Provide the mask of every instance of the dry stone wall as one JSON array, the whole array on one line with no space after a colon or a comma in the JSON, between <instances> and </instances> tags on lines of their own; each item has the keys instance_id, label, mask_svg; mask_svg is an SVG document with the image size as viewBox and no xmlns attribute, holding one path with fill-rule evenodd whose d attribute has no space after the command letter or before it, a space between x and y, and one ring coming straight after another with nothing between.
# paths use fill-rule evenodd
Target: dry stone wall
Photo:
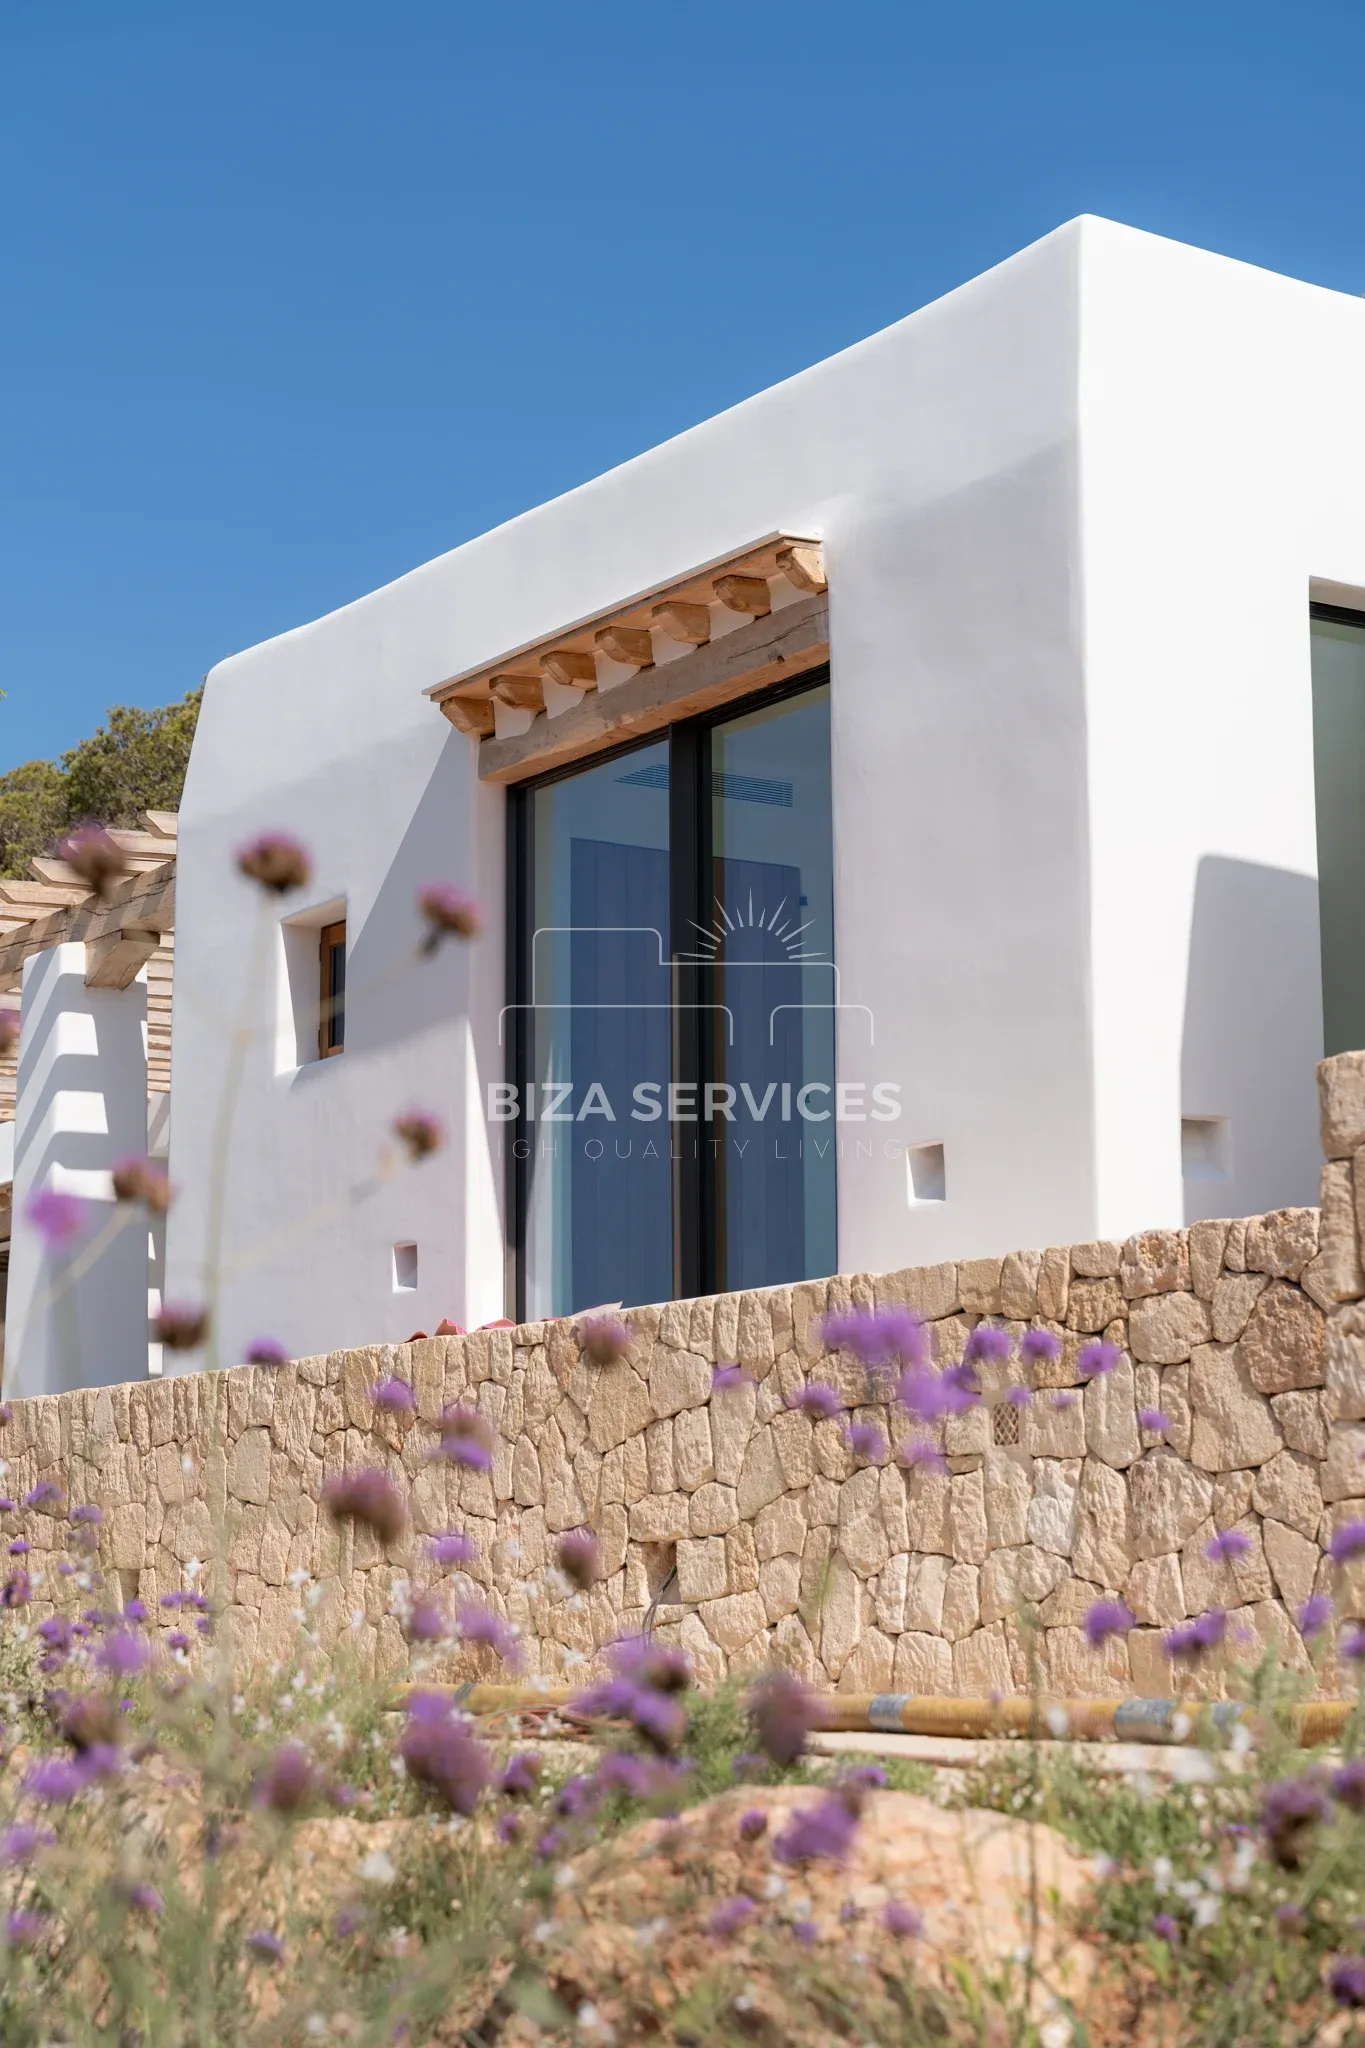
<instances>
[{"instance_id":1,"label":"dry stone wall","mask_svg":"<svg viewBox=\"0 0 1365 2048\"><path fill-rule=\"evenodd\" d=\"M365 1668L401 1672L410 1658L401 1618L407 1590L450 1579L452 1599L477 1593L520 1629L530 1672L580 1675L605 1643L646 1621L690 1652L702 1681L774 1661L842 1691L986 1694L1027 1689L1031 1674L1057 1694L1163 1693L1171 1687L1162 1631L1215 1605L1228 1610L1234 1655L1251 1662L1272 1643L1291 1667L1309 1662L1293 1617L1331 1578L1324 1550L1341 1522L1365 1517L1365 1054L1324 1063L1322 1207L882 1275L863 1275L633 1310L631 1355L601 1369L581 1358L573 1322L541 1323L15 1403L4 1445L15 1499L46 1481L102 1508L101 1564L156 1613L163 1593L211 1578L216 1524L228 1527L225 1633L258 1666L287 1656L305 1610L326 1644L347 1635ZM929 1322L940 1363L959 1361L974 1324L989 1318L1016 1339L1013 1359L980 1368L984 1403L937 1426L942 1468L862 1464L849 1448L847 1422L866 1418L904 1436L851 1357L827 1352L821 1326L833 1310L911 1306ZM385 1552L365 1531L335 1528L317 1505L325 1481L349 1468L383 1464L411 1490L412 1531ZM496 1443L491 1472L460 1470L428 1457L444 1405L475 1402ZM573 1596L552 1571L555 1536L581 1524L598 1532L606 1576L587 1596ZM52 1502L13 1517L32 1546L40 1617L71 1527ZM1081 1623L1103 1594L1124 1598L1139 1626L1093 1651ZM443 1573L427 1559L425 1537L455 1527L473 1536L480 1554L468 1573ZM835 1386L844 1412L815 1422L789 1402L813 1378ZM1098 1335L1123 1351L1113 1373L1082 1385L1077 1352ZM394 1374L413 1386L415 1417L376 1413L371 1388ZM1055 1362L1023 1368L1017 1341L1029 1327L1053 1330L1063 1347ZM1365 1563L1338 1587L1340 1616L1365 1619ZM1236 1527L1249 1546L1228 1564L1208 1561L1209 1539ZM752 1383L713 1395L714 1366L737 1361ZM1023 1381L1033 1392L1022 1411L1001 1397ZM1139 1424L1149 1408L1168 1418L1164 1435ZM1325 1688L1351 1683L1329 1658Z\"/></svg>"}]
</instances>

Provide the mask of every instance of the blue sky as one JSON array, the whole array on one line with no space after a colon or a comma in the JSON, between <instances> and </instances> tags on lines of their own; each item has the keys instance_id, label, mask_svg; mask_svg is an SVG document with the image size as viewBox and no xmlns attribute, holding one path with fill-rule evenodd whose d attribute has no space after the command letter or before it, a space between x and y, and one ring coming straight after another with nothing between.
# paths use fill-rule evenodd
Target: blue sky
<instances>
[{"instance_id":1,"label":"blue sky","mask_svg":"<svg viewBox=\"0 0 1365 2048\"><path fill-rule=\"evenodd\" d=\"M1081 211L1097 212L1347 291L1365 292L1364 126L1358 112L1365 20L1359 1L1075 0L785 0L780 8L654 1L232 0L232 4L9 0L0 5L0 685L0 768L75 744L115 701L154 705L179 697L225 654L319 614L901 316Z\"/></svg>"}]
</instances>

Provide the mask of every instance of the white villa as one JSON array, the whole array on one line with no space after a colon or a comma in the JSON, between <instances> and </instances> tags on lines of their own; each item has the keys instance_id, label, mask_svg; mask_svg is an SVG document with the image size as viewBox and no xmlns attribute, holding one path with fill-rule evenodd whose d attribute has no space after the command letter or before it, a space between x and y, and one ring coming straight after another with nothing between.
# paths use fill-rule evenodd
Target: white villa
<instances>
[{"instance_id":1,"label":"white villa","mask_svg":"<svg viewBox=\"0 0 1365 2048\"><path fill-rule=\"evenodd\" d=\"M1092 218L1081 218L880 334L325 618L222 662L210 676L179 819L167 1295L198 1300L222 1215L222 1360L268 1333L296 1355L482 1323L1077 1241L1317 1199L1316 1060L1365 1039L1365 302ZM138 1085L114 1017L138 986L79 994L109 1024L76 1043L41 952L27 962L16 1136L15 1274L26 1229L20 1195L69 1165L40 1077L74 1051L86 1094ZM10 1321L11 1379L25 1393L59 1384L53 1307L35 1279ZM312 854L309 887L268 899L237 872L234 850L265 830L294 834ZM123 1291L103 1309L90 1381L143 1372L146 1334ZM483 935L424 952L420 891L445 882L481 905ZM397 1162L392 1121L414 1105L440 1118L445 1144L415 1167ZM87 1128L77 1164L96 1173L108 1160Z\"/></svg>"}]
</instances>

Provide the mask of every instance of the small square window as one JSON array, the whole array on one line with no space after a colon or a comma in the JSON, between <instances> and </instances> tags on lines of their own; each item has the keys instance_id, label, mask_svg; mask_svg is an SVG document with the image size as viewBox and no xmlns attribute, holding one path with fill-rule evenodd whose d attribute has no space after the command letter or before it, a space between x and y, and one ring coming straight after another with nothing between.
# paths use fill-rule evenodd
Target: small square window
<instances>
[{"instance_id":1,"label":"small square window","mask_svg":"<svg viewBox=\"0 0 1365 2048\"><path fill-rule=\"evenodd\" d=\"M418 1284L418 1245L414 1242L395 1244L392 1252L393 1288L395 1292L416 1291Z\"/></svg>"},{"instance_id":2,"label":"small square window","mask_svg":"<svg viewBox=\"0 0 1365 2048\"><path fill-rule=\"evenodd\" d=\"M344 1046L346 939L345 919L323 925L320 934L320 981L318 1045L320 1057L324 1059L341 1053Z\"/></svg>"},{"instance_id":3,"label":"small square window","mask_svg":"<svg viewBox=\"0 0 1365 2048\"><path fill-rule=\"evenodd\" d=\"M942 1143L928 1143L907 1147L908 1199L912 1205L946 1201L946 1176L944 1147Z\"/></svg>"},{"instance_id":4,"label":"small square window","mask_svg":"<svg viewBox=\"0 0 1365 2048\"><path fill-rule=\"evenodd\" d=\"M1184 1117L1181 1121L1181 1147L1182 1175L1185 1180L1210 1182L1227 1181L1231 1171L1229 1118L1213 1116L1209 1117Z\"/></svg>"}]
</instances>

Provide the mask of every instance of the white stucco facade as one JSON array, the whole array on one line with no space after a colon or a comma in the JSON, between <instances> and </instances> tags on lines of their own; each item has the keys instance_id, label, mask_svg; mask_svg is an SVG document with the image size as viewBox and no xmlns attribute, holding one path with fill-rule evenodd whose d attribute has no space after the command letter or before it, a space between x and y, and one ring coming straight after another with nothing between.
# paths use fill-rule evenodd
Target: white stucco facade
<instances>
[{"instance_id":1,"label":"white stucco facade","mask_svg":"<svg viewBox=\"0 0 1365 2048\"><path fill-rule=\"evenodd\" d=\"M223 1359L266 1331L300 1354L504 1315L504 1173L483 1116L484 1084L504 1076L505 793L478 779L477 741L450 728L425 688L774 531L820 536L829 577L835 921L844 1002L870 1009L876 1036L841 1020L838 1077L900 1085L899 1143L944 1145L947 1200L912 1203L902 1149L846 1161L839 1176L839 1267L878 1270L1314 1200L1318 1157L1313 1068L1321 1047L1308 618L1312 579L1365 594L1364 303L1093 219L1081 219L881 334L331 615L222 663L210 675L180 816L168 1296L199 1295L214 1172L227 1174ZM315 925L345 909L349 952L345 1055L299 1063L280 914L235 873L233 849L266 828L295 833L313 853L314 883L282 909ZM485 937L418 962L418 888L437 879L469 887L485 909ZM374 1179L393 1114L413 1103L437 1113L450 1142L420 1167ZM1226 1119L1223 1179L1182 1177L1181 1117ZM218 1139L234 1023L249 1027L225 1164ZM394 1288L397 1244L417 1245L416 1288Z\"/></svg>"}]
</instances>

